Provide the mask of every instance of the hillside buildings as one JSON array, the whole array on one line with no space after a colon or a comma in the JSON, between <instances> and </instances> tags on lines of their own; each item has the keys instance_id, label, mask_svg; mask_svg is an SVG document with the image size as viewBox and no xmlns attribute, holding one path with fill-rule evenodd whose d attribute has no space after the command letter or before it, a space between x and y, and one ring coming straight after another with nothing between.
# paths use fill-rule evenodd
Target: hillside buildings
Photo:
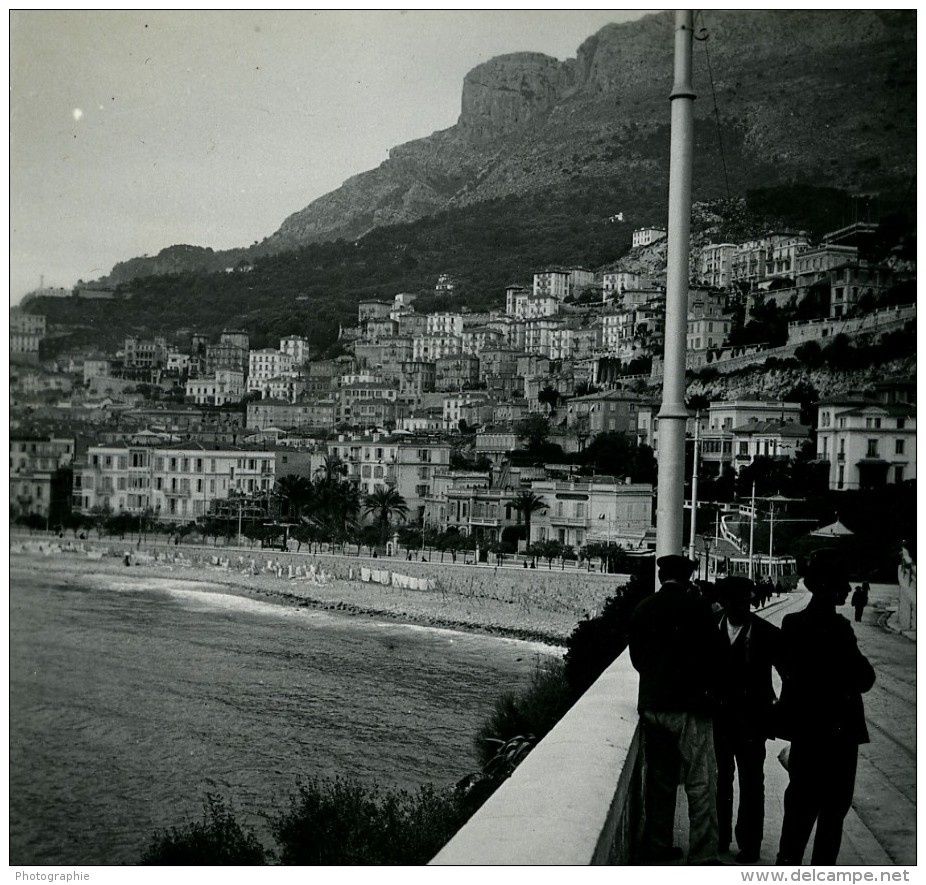
<instances>
[{"instance_id":1,"label":"hillside buildings","mask_svg":"<svg viewBox=\"0 0 926 885\"><path fill-rule=\"evenodd\" d=\"M188 331L189 342L129 336L117 353L86 352L59 358L71 373L18 365L10 383L19 422L63 418L90 431L91 440L81 452L70 433L15 433L11 439L11 513L55 517L55 501L69 501L77 513L121 512L179 524L198 521L242 497L270 500L278 479L291 474L317 476L323 454L340 460L342 475L363 496L394 488L409 507L407 522L462 533L482 544L558 542L573 547L608 541L639 550L650 546L653 511L652 487L620 476L574 476L540 456L526 458L523 420L537 421L565 453L582 452L602 434L620 435L659 452L658 406L645 388L665 335L665 291L658 276L635 264L595 272L570 266L539 269L528 283L508 285L497 309L474 312L463 307L422 313L412 292L358 303L356 325L340 329L343 356L311 361L308 340L295 332L253 350L247 332L227 328L216 338ZM812 244L802 232L776 232L741 243L718 242L701 248L688 295L687 356L689 369L710 367L727 350L735 324L767 304L789 305L809 296L820 299L820 318L788 331L791 346L824 339L869 317L869 308L896 280L894 269L861 261L856 247L838 240ZM915 480L915 412L910 391L890 399L829 398L819 403L816 428L802 424L800 403L751 399L717 401L689 419L689 437L698 429L700 475L710 480L737 472L759 459L811 458L827 463L831 490L850 490ZM37 362L45 318L22 312L11 324L11 355ZM524 488L543 498L544 506L532 515L530 529L510 501ZM664 239L664 229L635 230L634 246L643 249ZM459 283L444 274L436 290L445 308ZM888 319L898 327L916 315L912 304Z\"/></svg>"}]
</instances>

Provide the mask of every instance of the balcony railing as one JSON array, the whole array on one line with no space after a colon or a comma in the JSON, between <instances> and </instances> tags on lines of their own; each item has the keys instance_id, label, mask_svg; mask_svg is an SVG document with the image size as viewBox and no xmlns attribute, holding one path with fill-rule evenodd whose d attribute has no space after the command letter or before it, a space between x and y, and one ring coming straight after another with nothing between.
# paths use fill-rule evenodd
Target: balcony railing
<instances>
[{"instance_id":1,"label":"balcony railing","mask_svg":"<svg viewBox=\"0 0 926 885\"><path fill-rule=\"evenodd\" d=\"M572 527L583 527L587 525L588 521L585 517L552 516L548 517L550 524Z\"/></svg>"}]
</instances>

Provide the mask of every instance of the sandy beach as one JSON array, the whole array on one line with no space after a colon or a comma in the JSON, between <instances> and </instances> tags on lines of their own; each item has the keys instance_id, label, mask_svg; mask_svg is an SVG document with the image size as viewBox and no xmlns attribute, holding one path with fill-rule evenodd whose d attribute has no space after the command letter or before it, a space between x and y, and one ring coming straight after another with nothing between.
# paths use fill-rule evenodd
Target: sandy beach
<instances>
[{"instance_id":1,"label":"sandy beach","mask_svg":"<svg viewBox=\"0 0 926 885\"><path fill-rule=\"evenodd\" d=\"M133 578L174 576L185 581L201 582L204 591L229 593L271 602L401 622L503 636L561 646L581 618L594 615L620 582L615 577L579 571L501 569L489 565L471 566L323 554L283 553L278 551L136 544L130 541L42 539L32 536L12 536L10 543L12 569L27 567L86 580L94 574L109 575L131 573Z\"/></svg>"}]
</instances>

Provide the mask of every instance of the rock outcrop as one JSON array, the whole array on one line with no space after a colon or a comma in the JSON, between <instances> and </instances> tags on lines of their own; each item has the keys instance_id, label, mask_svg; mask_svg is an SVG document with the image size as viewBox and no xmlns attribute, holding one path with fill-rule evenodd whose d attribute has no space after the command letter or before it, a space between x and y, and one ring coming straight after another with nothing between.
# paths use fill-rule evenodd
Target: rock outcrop
<instances>
[{"instance_id":1,"label":"rock outcrop","mask_svg":"<svg viewBox=\"0 0 926 885\"><path fill-rule=\"evenodd\" d=\"M580 45L575 59L561 61L535 52L499 56L472 69L464 80L458 125L393 149L388 160L291 216L265 245L271 250L339 236L356 236L376 226L414 220L441 209L556 186L564 174L593 177L647 174L646 137L667 124L673 62L673 14L661 12L627 24L607 26ZM834 186L860 186L865 169L904 176L913 173L915 128L903 135L897 121L915 118L915 15L866 11L735 11L706 13L695 21L699 42L694 56L697 118L710 120L721 113L726 154L742 168L752 162L766 175L809 178L819 171ZM716 164L721 161L716 142L700 145Z\"/></svg>"},{"instance_id":2,"label":"rock outcrop","mask_svg":"<svg viewBox=\"0 0 926 885\"><path fill-rule=\"evenodd\" d=\"M337 238L355 239L376 227L414 221L440 211L500 197L555 194L561 200L577 187L595 188L616 183L627 192L646 182L659 189L667 171L669 101L673 75L674 13L664 11L629 23L608 25L582 43L574 59L561 61L539 53L518 53L494 58L469 71L463 83L460 115L456 126L396 147L378 168L357 175L285 220L278 231L248 251L249 258ZM694 80L698 161L703 173L694 177L694 199L717 197L718 175L726 176L726 189L734 194L795 179L847 190L877 190L909 181L916 168L916 11L834 10L736 11L699 12L695 24ZM657 218L637 216L635 223L656 223Z\"/></svg>"}]
</instances>

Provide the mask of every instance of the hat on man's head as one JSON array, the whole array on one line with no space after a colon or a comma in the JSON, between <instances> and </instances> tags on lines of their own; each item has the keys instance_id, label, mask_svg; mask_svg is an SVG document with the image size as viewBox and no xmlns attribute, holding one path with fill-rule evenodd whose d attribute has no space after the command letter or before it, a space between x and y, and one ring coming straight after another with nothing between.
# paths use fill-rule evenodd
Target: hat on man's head
<instances>
[{"instance_id":1,"label":"hat on man's head","mask_svg":"<svg viewBox=\"0 0 926 885\"><path fill-rule=\"evenodd\" d=\"M683 579L689 578L696 568L696 563L681 555L677 554L671 554L660 557L656 560L656 564L659 571L664 573L670 577L677 577Z\"/></svg>"},{"instance_id":2,"label":"hat on man's head","mask_svg":"<svg viewBox=\"0 0 926 885\"><path fill-rule=\"evenodd\" d=\"M754 582L745 577L737 576L731 576L719 580L716 584L716 589L717 595L721 602L726 602L746 599L751 600L755 592L755 586Z\"/></svg>"},{"instance_id":3,"label":"hat on man's head","mask_svg":"<svg viewBox=\"0 0 926 885\"><path fill-rule=\"evenodd\" d=\"M849 581L844 555L833 549L827 548L822 548L812 551L802 574L806 588L812 592L825 584L843 584L848 585Z\"/></svg>"}]
</instances>

